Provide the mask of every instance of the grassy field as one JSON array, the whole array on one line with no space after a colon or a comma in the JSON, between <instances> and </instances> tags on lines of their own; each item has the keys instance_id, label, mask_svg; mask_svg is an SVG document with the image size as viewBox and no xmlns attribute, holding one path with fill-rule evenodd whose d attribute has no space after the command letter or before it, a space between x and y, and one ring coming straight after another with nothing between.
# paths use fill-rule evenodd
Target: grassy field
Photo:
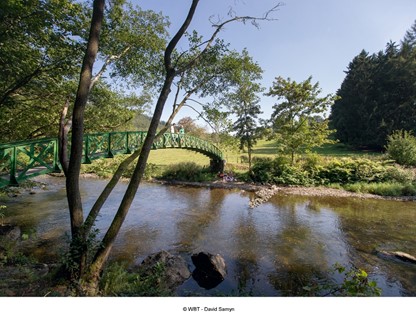
<instances>
[{"instance_id":1,"label":"grassy field","mask_svg":"<svg viewBox=\"0 0 416 312\"><path fill-rule=\"evenodd\" d=\"M152 150L149 157L149 162L158 165L168 165L183 162L194 162L200 165L205 166L209 165L209 158L199 153L180 149L162 149L158 150ZM371 157L377 157L383 155L380 153L353 150L342 144L326 145L320 148L317 148L313 151L320 155L331 157L356 157L360 156ZM272 158L276 156L276 152L275 143L271 141L260 140L254 149L253 153L253 157L268 157ZM235 152L225 152L224 156L227 162L232 164L241 163L241 156L247 156L247 153Z\"/></svg>"}]
</instances>

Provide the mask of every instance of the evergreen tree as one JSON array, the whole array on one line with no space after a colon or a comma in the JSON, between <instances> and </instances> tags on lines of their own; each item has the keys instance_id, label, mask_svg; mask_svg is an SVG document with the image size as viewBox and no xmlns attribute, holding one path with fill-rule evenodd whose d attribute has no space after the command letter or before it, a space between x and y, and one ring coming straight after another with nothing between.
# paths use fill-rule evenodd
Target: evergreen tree
<instances>
[{"instance_id":1,"label":"evergreen tree","mask_svg":"<svg viewBox=\"0 0 416 312\"><path fill-rule=\"evenodd\" d=\"M236 84L233 92L229 93L226 98L229 105L231 105L231 110L237 117L237 118L233 125L233 130L236 131L236 136L240 142L240 149L244 150L245 146L247 149L249 166L249 170L251 173L252 156L252 150L257 141L258 136L257 123L258 115L262 113L259 103L260 99L257 94L263 91L263 89L260 84L255 81L260 80L263 71L258 64L254 63L252 59L248 54L247 50L244 50L242 54L241 65L240 70L236 72L235 80Z\"/></svg>"},{"instance_id":2,"label":"evergreen tree","mask_svg":"<svg viewBox=\"0 0 416 312\"><path fill-rule=\"evenodd\" d=\"M406 34L400 46L393 42L389 42L384 50L370 56L364 51L354 58L347 70L345 79L337 93L339 97L333 107L330 118L332 128L337 130L337 137L340 141L356 147L367 147L379 149L384 148L388 136L396 130L414 131L416 127L416 47L414 38L416 37L416 23Z\"/></svg>"}]
</instances>

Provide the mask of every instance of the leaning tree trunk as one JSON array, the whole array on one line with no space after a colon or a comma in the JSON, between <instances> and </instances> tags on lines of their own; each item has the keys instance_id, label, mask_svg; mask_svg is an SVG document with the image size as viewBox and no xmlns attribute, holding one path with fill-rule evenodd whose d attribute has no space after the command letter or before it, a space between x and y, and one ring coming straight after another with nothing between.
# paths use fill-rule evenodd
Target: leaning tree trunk
<instances>
[{"instance_id":1,"label":"leaning tree trunk","mask_svg":"<svg viewBox=\"0 0 416 312\"><path fill-rule=\"evenodd\" d=\"M82 282L84 289L86 295L93 296L97 295L99 278L113 245L115 239L124 221L142 179L148 158L157 130L164 107L170 93L173 81L176 75L176 70L172 67L171 56L177 44L186 31L192 19L199 1L200 0L193 0L187 16L184 23L168 45L165 52L164 61L166 72L165 81L158 99L148 132L145 140L143 144L139 158L129 184L116 214L108 230L105 235L89 269L82 277Z\"/></svg>"}]
</instances>

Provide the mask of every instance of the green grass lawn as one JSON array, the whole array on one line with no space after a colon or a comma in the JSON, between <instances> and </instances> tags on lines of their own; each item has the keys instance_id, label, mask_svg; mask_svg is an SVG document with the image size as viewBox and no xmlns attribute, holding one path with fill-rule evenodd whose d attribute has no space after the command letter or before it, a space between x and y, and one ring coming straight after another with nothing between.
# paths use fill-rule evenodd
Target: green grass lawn
<instances>
[{"instance_id":1,"label":"green grass lawn","mask_svg":"<svg viewBox=\"0 0 416 312\"><path fill-rule=\"evenodd\" d=\"M377 157L382 155L382 153L378 152L362 150L356 150L352 149L345 145L341 143L337 143L335 144L327 144L321 147L313 149L315 150L313 151L322 156L341 157L353 157L362 156Z\"/></svg>"},{"instance_id":2,"label":"green grass lawn","mask_svg":"<svg viewBox=\"0 0 416 312\"><path fill-rule=\"evenodd\" d=\"M158 165L163 166L184 162L194 162L199 165L208 166L210 161L209 158L199 153L182 149L170 148L172 149L167 149L151 150L148 162ZM369 157L377 157L383 154L367 151L354 150L340 143L335 144L328 144L313 151L322 156L335 157L358 157L362 156ZM275 144L273 141L259 140L253 151L253 157L268 157L272 158L276 156L276 151ZM247 157L246 153L239 152L225 152L224 157L228 163L235 164L241 163L241 156Z\"/></svg>"},{"instance_id":3,"label":"green grass lawn","mask_svg":"<svg viewBox=\"0 0 416 312\"><path fill-rule=\"evenodd\" d=\"M200 165L204 166L208 166L211 160L206 156L202 154L192 151L181 149L170 148L166 149L152 150L149 156L148 163L159 165L169 165L178 163L183 162L193 162Z\"/></svg>"}]
</instances>

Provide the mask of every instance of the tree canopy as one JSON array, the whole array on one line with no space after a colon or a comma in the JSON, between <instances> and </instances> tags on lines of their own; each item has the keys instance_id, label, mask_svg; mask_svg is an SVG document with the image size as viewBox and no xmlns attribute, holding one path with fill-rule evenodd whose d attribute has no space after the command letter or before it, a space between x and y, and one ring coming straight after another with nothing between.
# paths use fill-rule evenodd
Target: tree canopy
<instances>
[{"instance_id":1,"label":"tree canopy","mask_svg":"<svg viewBox=\"0 0 416 312\"><path fill-rule=\"evenodd\" d=\"M324 115L333 103L335 98L332 94L322 97L319 96L322 91L319 87L319 83L312 84L312 76L302 82L298 83L288 78L277 77L267 95L274 97L281 101L276 103L273 107L274 110L269 121L272 130L271 137L277 141L278 151L291 156L291 160L293 165L295 154L310 151L313 147L320 146L330 141L328 137L334 131L328 130L328 121L323 118Z\"/></svg>"},{"instance_id":2,"label":"tree canopy","mask_svg":"<svg viewBox=\"0 0 416 312\"><path fill-rule=\"evenodd\" d=\"M71 0L5 0L0 3L0 64L2 68L0 75L0 140L4 142L42 137L53 137L57 135L61 112L66 103L74 103L76 88L83 52L85 50L89 17L92 11L88 3ZM160 65L166 43L168 22L166 17L152 11L144 11L124 0L114 0L107 3L101 36L102 44L97 56L99 61L94 69L91 86L92 94L87 104L85 124L88 132L113 130L122 125L123 130L133 126L130 122L147 107L151 100L150 92L158 87L160 73L163 69ZM68 109L68 118L71 118L72 108Z\"/></svg>"},{"instance_id":3,"label":"tree canopy","mask_svg":"<svg viewBox=\"0 0 416 312\"><path fill-rule=\"evenodd\" d=\"M416 127L416 41L416 22L407 32L400 45L390 41L384 50L371 55L364 50L352 60L347 69L345 79L337 93L339 97L335 102L330 117L330 127L337 130L336 137L342 142L357 147L368 147L378 149L384 148L388 137L396 130L414 131Z\"/></svg>"}]
</instances>

